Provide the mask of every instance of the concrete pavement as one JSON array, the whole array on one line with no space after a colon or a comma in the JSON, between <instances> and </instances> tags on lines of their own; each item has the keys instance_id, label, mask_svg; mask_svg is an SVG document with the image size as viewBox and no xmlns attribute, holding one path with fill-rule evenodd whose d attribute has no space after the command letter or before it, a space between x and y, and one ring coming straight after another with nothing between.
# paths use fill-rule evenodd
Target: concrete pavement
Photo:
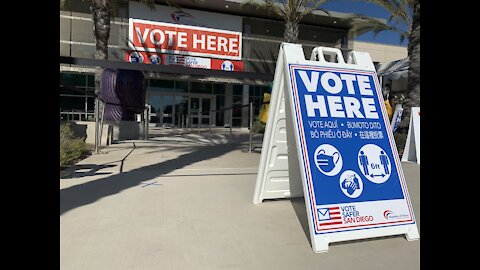
<instances>
[{"instance_id":1,"label":"concrete pavement","mask_svg":"<svg viewBox=\"0 0 480 270\"><path fill-rule=\"evenodd\" d=\"M156 130L156 137L148 141L128 141L112 145L102 150L103 154L92 156L77 164L75 172L68 177L60 179L60 219L61 269L237 269L410 269L420 269L419 241L408 242L404 236L388 237L380 239L355 241L331 244L328 253L314 254L310 244L304 202L303 198L287 200L271 200L254 206L252 200L260 156L258 152L248 153L248 133L236 130L232 139L227 132L216 132L210 139L207 133L185 133L178 130ZM419 192L419 166L411 163L402 163L419 228L420 223Z\"/></svg>"}]
</instances>

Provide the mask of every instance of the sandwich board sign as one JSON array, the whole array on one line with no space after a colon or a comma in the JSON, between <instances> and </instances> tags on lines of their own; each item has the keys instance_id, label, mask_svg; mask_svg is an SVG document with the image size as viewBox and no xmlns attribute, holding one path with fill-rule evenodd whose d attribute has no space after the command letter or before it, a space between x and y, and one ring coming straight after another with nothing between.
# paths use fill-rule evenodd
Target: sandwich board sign
<instances>
[{"instance_id":1,"label":"sandwich board sign","mask_svg":"<svg viewBox=\"0 0 480 270\"><path fill-rule=\"evenodd\" d=\"M402 157L402 161L415 162L420 165L420 107L412 107L411 109L409 129L407 134L407 138L405 143L404 150Z\"/></svg>"},{"instance_id":2,"label":"sandwich board sign","mask_svg":"<svg viewBox=\"0 0 480 270\"><path fill-rule=\"evenodd\" d=\"M401 234L406 234L408 240L418 240L419 236L412 207L404 177L374 66L368 53L350 52L346 62L339 49L322 47L313 48L311 60L306 60L301 44L282 43L277 60L269 112L253 201L255 205L267 199L304 196L313 252L327 252L329 243L358 239ZM325 57L335 61L327 61Z\"/></svg>"}]
</instances>

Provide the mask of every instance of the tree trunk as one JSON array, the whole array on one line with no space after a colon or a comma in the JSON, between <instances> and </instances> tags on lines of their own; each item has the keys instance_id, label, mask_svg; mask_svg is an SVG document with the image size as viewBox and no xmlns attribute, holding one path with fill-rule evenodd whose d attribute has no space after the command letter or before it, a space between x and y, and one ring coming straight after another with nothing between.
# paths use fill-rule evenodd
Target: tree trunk
<instances>
[{"instance_id":1,"label":"tree trunk","mask_svg":"<svg viewBox=\"0 0 480 270\"><path fill-rule=\"evenodd\" d=\"M91 0L92 3L90 8L92 13L93 27L94 36L96 41L96 46L95 59L100 59L104 60L108 59L108 43L110 32L111 0ZM103 68L97 67L95 74L95 92L96 96L95 109L95 154L99 153L98 147L100 143L99 132L100 111L101 103L99 99L100 87L100 81Z\"/></svg>"},{"instance_id":2,"label":"tree trunk","mask_svg":"<svg viewBox=\"0 0 480 270\"><path fill-rule=\"evenodd\" d=\"M96 41L96 46L95 59L101 59L105 60L108 59L108 43L110 32L110 22L111 12L110 14L111 6L111 0L92 0L91 10L92 14L94 36ZM95 93L98 94L100 90L100 78L102 69L97 69L95 76Z\"/></svg>"},{"instance_id":3,"label":"tree trunk","mask_svg":"<svg viewBox=\"0 0 480 270\"><path fill-rule=\"evenodd\" d=\"M411 107L420 107L420 0L414 0L413 13L412 27L411 32L409 37L408 52L410 62L408 72L408 84L407 101L405 105L403 115L403 119L399 125L399 127L407 131L410 121Z\"/></svg>"},{"instance_id":4,"label":"tree trunk","mask_svg":"<svg viewBox=\"0 0 480 270\"><path fill-rule=\"evenodd\" d=\"M284 38L285 42L296 43L298 42L299 27L297 22L287 21L286 20L285 25Z\"/></svg>"}]
</instances>

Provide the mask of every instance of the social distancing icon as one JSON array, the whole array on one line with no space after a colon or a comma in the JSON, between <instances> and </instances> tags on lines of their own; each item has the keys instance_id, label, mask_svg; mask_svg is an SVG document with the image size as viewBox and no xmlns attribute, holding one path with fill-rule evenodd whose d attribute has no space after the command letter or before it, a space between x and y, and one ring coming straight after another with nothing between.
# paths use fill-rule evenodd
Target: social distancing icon
<instances>
[{"instance_id":1,"label":"social distancing icon","mask_svg":"<svg viewBox=\"0 0 480 270\"><path fill-rule=\"evenodd\" d=\"M332 176L337 175L342 168L343 164L342 156L338 150L333 146L329 144L323 144L316 148L315 154L315 163L319 171L328 176Z\"/></svg>"},{"instance_id":2,"label":"social distancing icon","mask_svg":"<svg viewBox=\"0 0 480 270\"><path fill-rule=\"evenodd\" d=\"M389 178L391 173L391 163L389 157L385 154L385 150L378 146L373 144L365 144L360 150L358 154L358 165L364 177L374 183L378 184L386 182Z\"/></svg>"}]
</instances>

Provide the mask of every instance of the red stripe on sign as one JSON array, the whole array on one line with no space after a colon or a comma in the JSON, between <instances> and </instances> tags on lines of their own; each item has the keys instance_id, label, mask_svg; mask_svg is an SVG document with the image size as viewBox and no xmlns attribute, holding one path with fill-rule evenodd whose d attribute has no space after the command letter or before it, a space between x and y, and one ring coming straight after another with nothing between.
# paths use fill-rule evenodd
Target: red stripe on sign
<instances>
[{"instance_id":1,"label":"red stripe on sign","mask_svg":"<svg viewBox=\"0 0 480 270\"><path fill-rule=\"evenodd\" d=\"M335 211L330 210L330 215L335 215L336 214L340 215L340 211L335 210Z\"/></svg>"},{"instance_id":2,"label":"red stripe on sign","mask_svg":"<svg viewBox=\"0 0 480 270\"><path fill-rule=\"evenodd\" d=\"M327 226L332 225L343 224L342 221L334 221L336 222L321 223L318 225L323 226Z\"/></svg>"},{"instance_id":3,"label":"red stripe on sign","mask_svg":"<svg viewBox=\"0 0 480 270\"><path fill-rule=\"evenodd\" d=\"M312 204L311 208L316 209L315 197L313 193L313 189L312 178L310 173L310 169L308 157L306 153L307 149L305 142L304 131L302 123L303 122L299 105L299 100L293 66L290 66L290 74L291 82L293 89L294 100L297 102L294 101L296 109L297 125L299 128L300 138L302 145L302 151L306 174L307 179L309 188L309 192L310 202ZM317 215L315 214L313 215L315 224L318 224ZM320 230L317 225L315 228L318 233Z\"/></svg>"}]
</instances>

